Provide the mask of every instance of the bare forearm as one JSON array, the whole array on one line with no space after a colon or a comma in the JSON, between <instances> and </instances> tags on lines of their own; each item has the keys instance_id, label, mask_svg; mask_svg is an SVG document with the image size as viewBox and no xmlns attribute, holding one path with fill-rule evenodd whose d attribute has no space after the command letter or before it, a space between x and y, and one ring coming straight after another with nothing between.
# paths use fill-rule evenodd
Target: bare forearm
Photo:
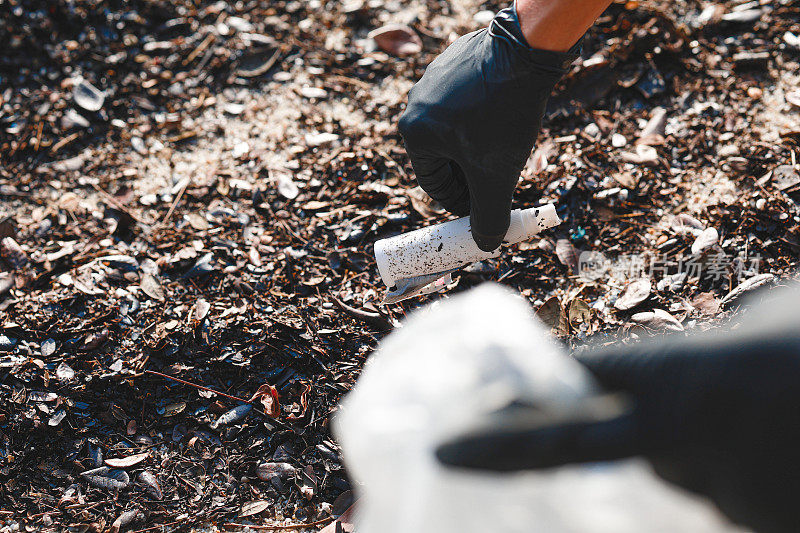
<instances>
[{"instance_id":1,"label":"bare forearm","mask_svg":"<svg viewBox=\"0 0 800 533\"><path fill-rule=\"evenodd\" d=\"M521 24L522 31L528 42L533 48L557 51L565 51L575 44L613 0L516 0L517 11Z\"/></svg>"}]
</instances>

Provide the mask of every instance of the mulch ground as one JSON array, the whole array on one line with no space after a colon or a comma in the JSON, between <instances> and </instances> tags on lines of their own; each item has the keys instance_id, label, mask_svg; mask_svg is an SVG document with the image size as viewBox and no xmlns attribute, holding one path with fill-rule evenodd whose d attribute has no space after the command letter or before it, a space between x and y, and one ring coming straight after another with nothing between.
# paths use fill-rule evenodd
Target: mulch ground
<instances>
[{"instance_id":1,"label":"mulch ground","mask_svg":"<svg viewBox=\"0 0 800 533\"><path fill-rule=\"evenodd\" d=\"M540 239L508 250L500 259L474 265L458 275L449 292L385 307L371 251L376 240L448 217L419 197L396 125L408 89L453 37L480 27L483 11L503 8L503 3L474 1L352 2L64 1L15 0L0 6L0 269L0 528L153 531L235 523L323 525L349 507L354 494L328 426L338 402L379 340L415 307L492 279L519 290L568 344L580 347L590 335L634 338L665 330L688 331L723 321L736 310L742 289L788 281L797 265L800 246L800 92L800 2L615 2L586 36L582 57L553 95L543 133L514 198L519 207L554 201L565 223ZM421 49L401 58L380 49L368 32L389 23L403 23L421 39ZM604 268L586 271L591 256Z\"/></svg>"}]
</instances>

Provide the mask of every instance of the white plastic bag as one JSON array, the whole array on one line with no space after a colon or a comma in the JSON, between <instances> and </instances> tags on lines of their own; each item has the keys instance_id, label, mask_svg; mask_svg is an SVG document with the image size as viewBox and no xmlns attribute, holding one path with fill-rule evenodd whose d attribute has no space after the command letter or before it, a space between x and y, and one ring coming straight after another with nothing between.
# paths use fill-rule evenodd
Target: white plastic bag
<instances>
[{"instance_id":1,"label":"white plastic bag","mask_svg":"<svg viewBox=\"0 0 800 533\"><path fill-rule=\"evenodd\" d=\"M353 391L344 399L333 429L343 448L345 462L352 478L359 483L360 500L356 524L356 533L671 533L741 531L726 522L710 504L671 487L654 475L643 460L630 460L504 475L478 474L446 468L435 461L434 449L446 439L473 427L479 418L517 400L543 406L573 402L592 394L597 387L581 365L567 356L536 321L526 301L500 286L488 284L427 308L413 315L402 328L385 339L367 364Z\"/></svg>"}]
</instances>

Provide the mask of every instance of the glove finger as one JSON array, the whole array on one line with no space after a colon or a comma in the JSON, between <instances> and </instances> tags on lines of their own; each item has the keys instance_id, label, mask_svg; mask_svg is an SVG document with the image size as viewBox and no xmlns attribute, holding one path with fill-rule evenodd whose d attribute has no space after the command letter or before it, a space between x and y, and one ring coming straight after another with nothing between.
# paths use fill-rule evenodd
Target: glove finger
<instances>
[{"instance_id":1,"label":"glove finger","mask_svg":"<svg viewBox=\"0 0 800 533\"><path fill-rule=\"evenodd\" d=\"M537 409L526 408L509 416L493 416L490 424L446 442L437 448L436 455L439 461L447 465L464 468L494 471L510 471L553 467L571 463L590 462L612 460L635 455L641 452L636 437L636 426L630 402L617 394L591 398L572 408L570 412L554 414Z\"/></svg>"},{"instance_id":2,"label":"glove finger","mask_svg":"<svg viewBox=\"0 0 800 533\"><path fill-rule=\"evenodd\" d=\"M448 127L435 117L436 113L427 106L413 103L415 87L412 91L409 105L400 120L398 127L403 138L419 185L431 197L452 213L462 217L468 215L469 191L463 174L443 147L451 147L456 144Z\"/></svg>"},{"instance_id":3,"label":"glove finger","mask_svg":"<svg viewBox=\"0 0 800 533\"><path fill-rule=\"evenodd\" d=\"M513 194L519 177L519 171L509 170L497 166L494 172L472 166L465 166L465 181L467 182L470 196L470 207L471 229L473 237L480 248L485 251L492 251L499 247L508 231Z\"/></svg>"},{"instance_id":4,"label":"glove finger","mask_svg":"<svg viewBox=\"0 0 800 533\"><path fill-rule=\"evenodd\" d=\"M408 150L419 186L432 198L438 202L448 211L458 216L467 216L469 212L469 191L463 177L463 173L453 161L443 157L421 156Z\"/></svg>"}]
</instances>

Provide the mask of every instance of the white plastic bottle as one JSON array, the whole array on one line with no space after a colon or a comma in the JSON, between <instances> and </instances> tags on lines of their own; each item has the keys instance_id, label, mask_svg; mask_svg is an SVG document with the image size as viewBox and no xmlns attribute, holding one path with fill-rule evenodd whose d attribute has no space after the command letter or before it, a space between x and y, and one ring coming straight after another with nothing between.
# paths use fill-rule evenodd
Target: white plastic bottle
<instances>
[{"instance_id":1,"label":"white plastic bottle","mask_svg":"<svg viewBox=\"0 0 800 533\"><path fill-rule=\"evenodd\" d=\"M377 265L382 280L391 291L386 299L387 303L404 299L419 293L424 286L453 271L474 262L496 257L500 254L500 250L486 252L477 247L471 234L469 216L427 227L376 242L374 247ZM544 230L556 226L561 222L552 203L541 207L512 210L510 225L504 241L510 245L527 240Z\"/></svg>"}]
</instances>

